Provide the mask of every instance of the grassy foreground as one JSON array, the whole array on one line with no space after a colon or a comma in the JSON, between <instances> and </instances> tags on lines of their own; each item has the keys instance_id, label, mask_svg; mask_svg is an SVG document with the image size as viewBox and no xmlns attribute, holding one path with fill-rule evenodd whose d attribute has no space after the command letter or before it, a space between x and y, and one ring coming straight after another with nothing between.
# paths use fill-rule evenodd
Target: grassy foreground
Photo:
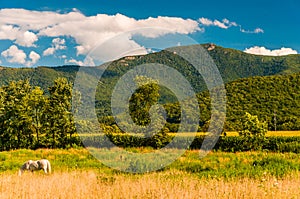
<instances>
[{"instance_id":1,"label":"grassy foreground","mask_svg":"<svg viewBox=\"0 0 300 199\"><path fill-rule=\"evenodd\" d=\"M52 150L48 149L33 150L18 150L0 153L0 198L247 198L297 198L300 194L300 154L288 153L283 154L279 153L252 152L236 153L212 152L200 160L198 151L188 151L181 157L163 170L144 174L133 174L120 172L104 166L85 149ZM20 178L17 174L19 166L28 159L40 159L45 158L51 160L53 173L47 176L41 172L32 173L26 172ZM142 149L128 149L134 152L141 152L146 153L152 150L147 147ZM104 151L113 157L116 150Z\"/></svg>"},{"instance_id":2,"label":"grassy foreground","mask_svg":"<svg viewBox=\"0 0 300 199\"><path fill-rule=\"evenodd\" d=\"M151 199L160 198L184 199L195 198L243 198L248 199L253 198L297 198L300 193L299 187L300 183L300 176L286 177L284 179L268 178L263 178L259 180L248 178L224 180L225 179L200 179L195 176L185 172L173 170L163 172L146 174L142 175L127 175L123 174L113 175L105 174L93 171L72 171L56 172L49 176L38 174L27 173L20 177L8 174L1 174L0 179L0 198L50 198L109 198L147 198Z\"/></svg>"}]
</instances>

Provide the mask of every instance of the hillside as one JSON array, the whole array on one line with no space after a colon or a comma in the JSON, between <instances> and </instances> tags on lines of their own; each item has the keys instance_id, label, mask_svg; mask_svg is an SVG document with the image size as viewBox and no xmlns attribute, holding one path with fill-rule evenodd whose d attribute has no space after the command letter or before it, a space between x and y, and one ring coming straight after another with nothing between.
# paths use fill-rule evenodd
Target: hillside
<instances>
[{"instance_id":1,"label":"hillside","mask_svg":"<svg viewBox=\"0 0 300 199\"><path fill-rule=\"evenodd\" d=\"M260 77L243 78L226 84L227 100L226 125L224 129L231 130L238 130L241 125L240 123L240 119L247 111L253 115L257 115L261 120L267 121L270 130L296 130L300 130L300 73L296 74L284 75L280 75ZM205 92L198 95L201 102L207 101L208 93Z\"/></svg>"},{"instance_id":2,"label":"hillside","mask_svg":"<svg viewBox=\"0 0 300 199\"><path fill-rule=\"evenodd\" d=\"M256 76L266 76L280 74L290 74L300 72L300 55L291 55L278 57L253 55L242 52L237 50L225 48L211 44L203 44L202 46L208 50L208 52L217 66L225 83L241 78ZM146 55L145 56L125 57L110 63L103 77L108 78L117 77L137 65L145 63L159 63L174 67L178 70L192 82L198 91L202 91L204 86L192 79L198 74L187 62L177 55L167 50L163 50L163 51ZM29 79L33 85L39 86L45 89L58 77L65 77L71 81L73 81L79 68L78 66L45 67L41 66L36 68L14 68L0 67L0 86L14 80ZM184 46L182 47L175 47L171 50L175 50L178 48L193 48L193 46ZM100 70L103 66L96 67Z\"/></svg>"},{"instance_id":3,"label":"hillside","mask_svg":"<svg viewBox=\"0 0 300 199\"><path fill-rule=\"evenodd\" d=\"M275 116L276 118L276 129L289 130L300 129L300 110L300 96L299 92L300 82L300 55L293 55L276 57L252 55L237 50L224 48L210 44L203 44L214 61L217 66L226 85L227 95L227 118L225 130L237 130L240 126L239 122L241 117L246 111L259 116L259 118L268 122L270 129L275 129ZM195 46L186 46L184 47L176 47L159 52L142 56L135 56L125 57L107 64L92 68L90 73L86 74L87 84L89 83L88 79L95 75L98 70L103 71L104 67L108 65L103 75L97 88L96 100L97 111L100 116L110 116L110 100L113 89L119 78L129 70L138 65L146 63L159 63L171 66L179 71L191 84L198 95L201 106L201 130L205 130L209 120L209 110L210 102L204 81L195 69L186 61L172 52L179 48L192 48ZM47 92L47 89L57 77L66 77L69 81L73 82L79 69L79 66L61 66L59 67L15 68L0 67L0 85L4 85L13 80L29 79L32 86L39 86ZM160 91L160 102L167 105L169 110L173 109L173 113L168 120L174 124L168 124L174 127L178 120L179 113L176 113L177 106L172 104L177 100L168 89L162 87Z\"/></svg>"}]
</instances>

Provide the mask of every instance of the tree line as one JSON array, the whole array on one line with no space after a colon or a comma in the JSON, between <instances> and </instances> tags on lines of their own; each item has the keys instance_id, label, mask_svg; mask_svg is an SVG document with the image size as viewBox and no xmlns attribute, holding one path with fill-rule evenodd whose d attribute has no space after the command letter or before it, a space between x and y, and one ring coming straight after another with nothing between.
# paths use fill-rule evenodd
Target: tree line
<instances>
[{"instance_id":1,"label":"tree line","mask_svg":"<svg viewBox=\"0 0 300 199\"><path fill-rule=\"evenodd\" d=\"M99 122L104 132L109 133L121 132L112 115L99 115L98 120L91 124L84 120L75 123L72 112L72 100L77 100L73 104L79 103L80 99L80 94L73 94L72 83L68 82L66 78L57 78L47 90L44 90L39 87L33 87L28 80L13 81L4 86L0 87L0 150L8 150L20 148L64 148L74 144L81 145L80 139L76 134L76 126L81 132L94 133L99 129ZM299 101L300 97L299 91L300 87L300 74L295 74L291 75L262 77L257 77L242 79L226 84L227 106L226 119L224 131L243 131L243 118L246 112L256 116L262 121L266 122L268 130L299 130L300 126L299 111L300 105ZM161 89L155 80L146 79L141 77L137 77L136 82L148 82L148 84L143 84L132 96L129 102L130 115L136 125L146 126L151 122L149 112L152 105L159 103L162 96ZM177 132L180 124L180 119L181 115L179 102L162 104L166 110L167 118L167 122L163 128L161 133L154 138L158 140L166 135L166 132ZM197 95L199 104L200 112L199 131L206 131L210 121L210 100L208 92L202 92ZM160 125L161 121L158 117L154 124ZM106 108L102 106L100 108Z\"/></svg>"},{"instance_id":2,"label":"tree line","mask_svg":"<svg viewBox=\"0 0 300 199\"><path fill-rule=\"evenodd\" d=\"M69 144L78 143L78 139L74 135L76 131L74 121L71 110L72 108L72 85L64 78L57 78L54 82L48 89L49 94L47 94L39 87L31 87L29 80L11 81L8 85L0 87L0 150L10 150L20 148L39 148L43 147L50 148L63 148L69 145Z\"/></svg>"}]
</instances>

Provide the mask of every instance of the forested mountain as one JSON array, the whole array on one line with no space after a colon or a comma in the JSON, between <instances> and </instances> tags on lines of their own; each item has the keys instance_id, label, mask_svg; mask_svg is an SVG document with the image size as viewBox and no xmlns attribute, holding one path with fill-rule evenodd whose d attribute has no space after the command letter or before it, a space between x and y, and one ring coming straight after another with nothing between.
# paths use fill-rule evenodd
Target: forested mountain
<instances>
[{"instance_id":1,"label":"forested mountain","mask_svg":"<svg viewBox=\"0 0 300 199\"><path fill-rule=\"evenodd\" d=\"M256 115L262 120L268 123L269 130L300 130L300 73L295 74L283 75L279 75L260 77L243 78L226 84L227 105L225 130L238 130L241 126L241 119L246 112ZM201 103L206 102L207 106L203 106L208 108L209 95L206 91L198 95ZM209 110L203 110L205 115ZM209 120L208 116L205 120L205 122Z\"/></svg>"},{"instance_id":2,"label":"forested mountain","mask_svg":"<svg viewBox=\"0 0 300 199\"><path fill-rule=\"evenodd\" d=\"M300 91L300 55L292 55L275 57L271 56L262 56L247 54L237 50L224 48L211 44L204 44L203 46L208 52L215 62L226 85L227 97L227 104L226 123L225 130L238 130L241 116L247 112L253 115L258 115L260 119L267 121L271 130L277 129L288 130L300 129ZM158 63L171 66L177 70L190 82L194 89L198 93L199 103L202 104L200 130L204 130L209 122L209 108L210 104L209 95L206 91L206 87L201 76L189 63L174 52L178 48L192 48L195 46L188 46L184 47L177 47L142 56L135 56L125 57L115 61L91 69L91 71L98 71L102 72L105 67L96 95L96 105L99 116L110 116L110 100L113 89L119 78L129 70L138 65L146 63ZM62 66L58 67L15 68L0 67L0 85L6 85L12 81L28 79L31 86L39 86L47 93L49 88L58 77L66 77L72 84L80 67L77 66ZM179 107L173 103L177 100L168 89L161 87L160 92L160 102L166 105L167 109L173 109L173 113L168 118L170 130L176 127L179 115L176 111ZM90 73L86 74L87 84L89 79L97 73Z\"/></svg>"},{"instance_id":3,"label":"forested mountain","mask_svg":"<svg viewBox=\"0 0 300 199\"><path fill-rule=\"evenodd\" d=\"M12 81L25 80L29 80L30 84L33 86L38 86L42 88L43 90L47 91L48 87L52 85L55 79L59 78L60 77L64 77L68 79L71 83L74 79L79 68L78 66L71 66L49 67L44 67L40 66L42 67L32 68L14 68L0 67L0 85L6 85Z\"/></svg>"},{"instance_id":4,"label":"forested mountain","mask_svg":"<svg viewBox=\"0 0 300 199\"><path fill-rule=\"evenodd\" d=\"M203 44L202 46L207 49L209 54L212 58L217 66L225 83L241 78L256 76L266 76L280 74L290 74L300 72L300 55L296 55L280 56L276 57L272 56L263 56L248 54L237 50L225 48L211 44ZM105 66L109 65L109 66L103 76L106 78L117 77L135 66L145 63L159 63L174 67L187 77L188 79L192 79L192 77L196 72L190 64L177 55L171 52L176 50L178 48L192 48L195 46L185 46L181 47L176 47L158 52L142 56L133 56L122 58L111 63L105 64ZM4 85L13 80L28 79L33 86L39 86L42 88L48 88L54 80L59 77L66 77L68 80L73 81L79 68L78 66L71 66L49 67L40 66L36 68L14 68L0 67L0 85ZM100 71L104 66L99 66L97 67ZM196 90L200 90L204 88L196 88Z\"/></svg>"}]
</instances>

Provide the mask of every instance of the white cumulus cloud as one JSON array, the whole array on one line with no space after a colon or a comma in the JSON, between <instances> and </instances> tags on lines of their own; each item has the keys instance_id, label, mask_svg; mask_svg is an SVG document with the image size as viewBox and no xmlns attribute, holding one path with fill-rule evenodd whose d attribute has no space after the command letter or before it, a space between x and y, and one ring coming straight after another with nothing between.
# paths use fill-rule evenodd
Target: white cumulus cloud
<instances>
[{"instance_id":1,"label":"white cumulus cloud","mask_svg":"<svg viewBox=\"0 0 300 199\"><path fill-rule=\"evenodd\" d=\"M133 47L142 47L130 38L135 34L139 34L145 37L152 38L156 38L171 33L188 34L200 30L197 21L186 19L171 17L164 17L150 18L138 20L126 16L121 14L111 15L99 14L95 16L85 17L79 21L67 21L44 29L39 32L39 35L57 37L67 35L74 37L78 45L76 48L77 52L77 55L85 55L98 45L100 45L111 39L123 34L122 41L118 44L122 47L127 46L126 52L130 52ZM119 52L115 52L113 56L105 58L104 54L111 54L119 47L112 45L98 53L97 56L104 55L100 57L103 60L108 60L112 57L117 57Z\"/></svg>"},{"instance_id":2,"label":"white cumulus cloud","mask_svg":"<svg viewBox=\"0 0 300 199\"><path fill-rule=\"evenodd\" d=\"M32 66L33 64L38 63L36 62L40 59L40 55L37 53L33 51L31 51L29 55L30 61L27 61L26 65L28 66Z\"/></svg>"},{"instance_id":3,"label":"white cumulus cloud","mask_svg":"<svg viewBox=\"0 0 300 199\"><path fill-rule=\"evenodd\" d=\"M54 38L52 41L52 45L51 46L53 47L50 47L45 50L44 49L43 56L48 56L54 54L56 50L63 50L67 48L67 46L65 44L65 39L58 38Z\"/></svg>"},{"instance_id":4,"label":"white cumulus cloud","mask_svg":"<svg viewBox=\"0 0 300 199\"><path fill-rule=\"evenodd\" d=\"M25 52L17 47L16 45L12 45L6 50L1 53L1 56L5 58L7 62L12 63L21 64L24 66L31 66L36 63L40 59L40 55L37 53L33 51L30 52L28 58L30 59L28 60L27 61L27 56Z\"/></svg>"},{"instance_id":5,"label":"white cumulus cloud","mask_svg":"<svg viewBox=\"0 0 300 199\"><path fill-rule=\"evenodd\" d=\"M11 47L6 50L1 53L1 57L2 56L10 63L25 64L26 62L26 57L27 57L26 53L22 50L18 49L19 48L15 45L12 45Z\"/></svg>"},{"instance_id":6,"label":"white cumulus cloud","mask_svg":"<svg viewBox=\"0 0 300 199\"><path fill-rule=\"evenodd\" d=\"M80 66L95 66L94 60L89 56L88 55L84 61L80 61L73 58L69 59L70 60L65 60L65 64L74 64Z\"/></svg>"},{"instance_id":7,"label":"white cumulus cloud","mask_svg":"<svg viewBox=\"0 0 300 199\"><path fill-rule=\"evenodd\" d=\"M263 55L276 56L280 56L292 54L298 54L298 52L297 51L290 48L287 48L283 47L280 49L271 50L264 47L254 46L255 47L247 48L243 51L250 54Z\"/></svg>"},{"instance_id":8,"label":"white cumulus cloud","mask_svg":"<svg viewBox=\"0 0 300 199\"><path fill-rule=\"evenodd\" d=\"M13 43L20 45L20 46L29 47L35 46L34 44L38 39L37 35L34 33L30 31L22 29L19 27L15 27L12 25L5 25L7 24L1 25L1 21L0 23L0 39L4 40L5 39L10 40L15 42Z\"/></svg>"},{"instance_id":9,"label":"white cumulus cloud","mask_svg":"<svg viewBox=\"0 0 300 199\"><path fill-rule=\"evenodd\" d=\"M136 50L130 48L144 48L131 39L133 34L138 34L150 38L156 38L168 34L176 33L183 34L188 34L197 31L201 31L198 22L194 20L175 17L151 17L144 19L136 19L120 14L112 15L102 14L98 14L94 16L86 16L75 9L68 13L61 13L45 11L33 11L22 9L0 9L0 39L8 39L13 41L20 46L34 46L34 43L41 37L61 37L65 36L74 38L77 44L77 55L86 55L98 45L108 40L124 33L129 34L125 36L120 44L123 49L126 44L127 48L123 51L129 53ZM52 46L44 50L43 55L47 56L55 53L55 51L63 48L62 40L58 40L56 44L54 40ZM106 49L102 49L103 54L102 58L111 51L117 47L114 45ZM113 57L117 57L117 51ZM142 52L146 52L145 48Z\"/></svg>"},{"instance_id":10,"label":"white cumulus cloud","mask_svg":"<svg viewBox=\"0 0 300 199\"><path fill-rule=\"evenodd\" d=\"M41 37L49 37L53 38L52 43L42 52L43 56L53 55L56 51L67 49L66 42L62 37L72 38L75 42L75 48L77 56L82 55L89 55L95 61L108 61L123 56L148 53L147 49L132 39L134 35L140 35L147 38L157 38L169 34L188 34L201 31L204 31L204 27L213 26L225 29L232 27L240 27L240 31L246 33L264 33L263 29L257 28L254 30L244 30L241 25L225 18L221 20L213 20L206 18L201 18L197 20L187 19L176 17L159 16L142 19L137 19L120 14L111 15L103 14L99 14L91 16L86 16L76 9L68 13L63 13L48 11L35 11L23 9L0 9L0 40L11 40L14 44L24 47L37 47L36 44ZM18 59L12 56L8 59L12 61ZM101 50L95 50L96 46L101 46ZM23 59L26 59L23 54L23 58L19 58L18 63ZM22 52L18 54L21 57ZM83 64L88 62L83 61Z\"/></svg>"},{"instance_id":11,"label":"white cumulus cloud","mask_svg":"<svg viewBox=\"0 0 300 199\"><path fill-rule=\"evenodd\" d=\"M54 54L55 50L55 48L51 47L49 48L47 48L47 49L43 51L43 56L48 56Z\"/></svg>"}]
</instances>

